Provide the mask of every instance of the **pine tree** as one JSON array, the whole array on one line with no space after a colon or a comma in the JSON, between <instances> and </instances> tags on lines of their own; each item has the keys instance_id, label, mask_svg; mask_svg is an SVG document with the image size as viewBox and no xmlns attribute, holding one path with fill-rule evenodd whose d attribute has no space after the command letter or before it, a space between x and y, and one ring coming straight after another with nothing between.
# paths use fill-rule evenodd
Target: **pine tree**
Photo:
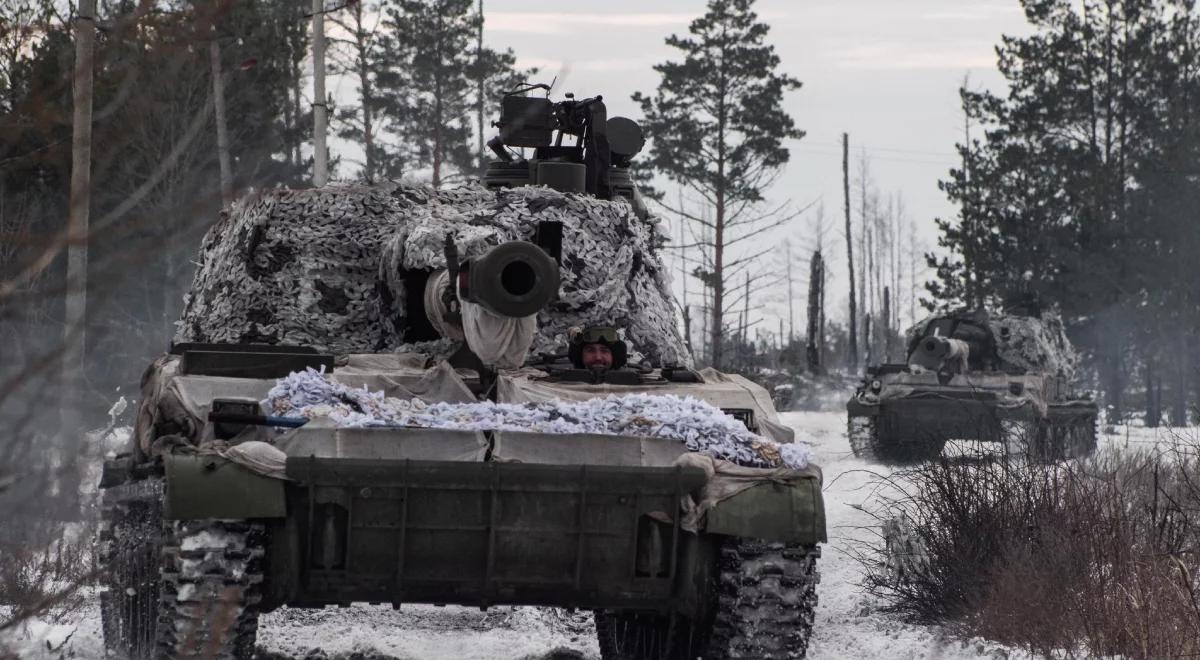
<instances>
[{"instance_id":1,"label":"pine tree","mask_svg":"<svg viewBox=\"0 0 1200 660\"><path fill-rule=\"evenodd\" d=\"M473 0L400 0L387 9L387 29L394 34L399 48L396 52L406 71L405 80L388 83L388 93L408 97L408 113L395 119L403 123L402 136L415 150L415 164L432 169L431 182L436 187L455 174L473 170L475 163L470 117L473 105L471 70L479 16L472 11Z\"/></svg>"},{"instance_id":2,"label":"pine tree","mask_svg":"<svg viewBox=\"0 0 1200 660\"><path fill-rule=\"evenodd\" d=\"M356 2L341 13L330 13L329 20L342 28L348 37L335 39L335 71L352 77L357 85L355 102L340 107L334 116L336 135L362 146L364 155L359 176L366 181L401 178L411 157L411 148L395 135L412 116L407 92L411 84L407 68L395 60L400 36L384 28L381 4Z\"/></svg>"},{"instance_id":3,"label":"pine tree","mask_svg":"<svg viewBox=\"0 0 1200 660\"><path fill-rule=\"evenodd\" d=\"M654 95L634 94L643 111L646 129L652 140L647 166L654 172L690 190L712 205L712 220L678 209L672 210L713 232L703 247L710 265L701 275L711 294L709 331L713 366L721 368L726 315L733 312L726 295L728 283L760 253L733 256L729 251L790 217L781 207L763 209L764 194L790 156L783 141L804 136L783 108L784 93L799 89L800 82L778 71L780 60L766 38L770 28L752 12L753 0L710 0L706 14L690 23L688 36L673 35L665 41L683 57L654 66L662 78Z\"/></svg>"},{"instance_id":4,"label":"pine tree","mask_svg":"<svg viewBox=\"0 0 1200 660\"><path fill-rule=\"evenodd\" d=\"M1197 59L1197 18L1191 2L1139 0L1024 0L1023 6L1033 29L1028 36L1006 37L998 49L1000 70L1009 89L1004 96L963 90L963 101L969 117L984 129L984 137L959 146L965 166L952 171L941 187L962 212L958 219L939 222L941 244L955 252L957 259L929 261L939 273L931 292L946 302L965 302L985 291L991 304L1034 303L1061 307L1076 339L1097 369L1110 411L1120 417L1125 406L1124 391L1139 359L1147 369L1160 362L1183 366L1194 362L1194 340L1180 337L1177 329L1195 321L1197 280L1193 257L1183 257L1195 232L1179 225L1194 203L1195 185L1184 172L1194 169L1194 129ZM1170 376L1173 393L1185 393L1189 388L1186 365Z\"/></svg>"}]
</instances>

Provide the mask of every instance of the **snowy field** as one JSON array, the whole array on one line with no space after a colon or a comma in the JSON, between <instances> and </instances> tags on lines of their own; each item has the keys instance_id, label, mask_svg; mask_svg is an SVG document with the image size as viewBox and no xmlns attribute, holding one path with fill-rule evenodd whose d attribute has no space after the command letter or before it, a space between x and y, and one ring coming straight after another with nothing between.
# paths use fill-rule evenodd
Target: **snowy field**
<instances>
[{"instance_id":1,"label":"snowy field","mask_svg":"<svg viewBox=\"0 0 1200 660\"><path fill-rule=\"evenodd\" d=\"M310 658L352 658L366 660L536 660L599 659L599 653L589 615L530 608L493 608L485 613L472 608L406 605L396 612L388 606L359 606L318 610L279 610L263 617L259 634L260 650L271 660ZM862 507L870 502L869 484L887 469L853 458L845 437L844 412L786 413L783 420L811 443L825 475L825 491L830 541L821 560L820 603L809 657L815 660L886 657L898 660L913 659L1019 658L1024 655L985 640L959 640L936 628L905 624L877 611L877 603L860 591L861 569L852 554L855 544L874 540L877 527ZM7 639L28 658L103 658L103 647L96 599L90 598L86 607L70 620L54 624L37 621ZM1156 443L1154 430L1120 427L1115 434L1101 436L1101 448L1147 447Z\"/></svg>"}]
</instances>

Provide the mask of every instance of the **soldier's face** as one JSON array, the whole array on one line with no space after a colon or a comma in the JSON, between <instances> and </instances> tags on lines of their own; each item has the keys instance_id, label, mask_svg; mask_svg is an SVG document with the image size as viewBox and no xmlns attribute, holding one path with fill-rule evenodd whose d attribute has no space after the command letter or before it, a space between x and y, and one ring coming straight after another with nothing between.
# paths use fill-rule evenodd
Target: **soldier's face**
<instances>
[{"instance_id":1,"label":"soldier's face","mask_svg":"<svg viewBox=\"0 0 1200 660\"><path fill-rule=\"evenodd\" d=\"M582 360L585 367L589 369L601 367L606 368L611 368L613 363L613 355L609 347L600 343L584 344L582 351Z\"/></svg>"}]
</instances>

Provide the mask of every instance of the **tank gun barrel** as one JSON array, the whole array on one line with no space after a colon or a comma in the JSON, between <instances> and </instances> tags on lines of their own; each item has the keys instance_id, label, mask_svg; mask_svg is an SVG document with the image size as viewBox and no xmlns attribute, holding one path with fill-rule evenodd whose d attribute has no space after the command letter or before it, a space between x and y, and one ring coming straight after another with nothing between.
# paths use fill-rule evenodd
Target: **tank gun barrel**
<instances>
[{"instance_id":1,"label":"tank gun barrel","mask_svg":"<svg viewBox=\"0 0 1200 660\"><path fill-rule=\"evenodd\" d=\"M492 248L480 257L463 261L458 268L458 294L463 302L477 304L498 316L517 318L535 314L548 304L557 294L560 282L558 263L538 245L525 241L511 241Z\"/></svg>"},{"instance_id":2,"label":"tank gun barrel","mask_svg":"<svg viewBox=\"0 0 1200 660\"><path fill-rule=\"evenodd\" d=\"M938 371L946 367L956 367L960 371L964 371L968 360L970 349L967 343L959 339L937 336L929 336L921 339L914 348L908 359L908 365L931 371Z\"/></svg>"}]
</instances>

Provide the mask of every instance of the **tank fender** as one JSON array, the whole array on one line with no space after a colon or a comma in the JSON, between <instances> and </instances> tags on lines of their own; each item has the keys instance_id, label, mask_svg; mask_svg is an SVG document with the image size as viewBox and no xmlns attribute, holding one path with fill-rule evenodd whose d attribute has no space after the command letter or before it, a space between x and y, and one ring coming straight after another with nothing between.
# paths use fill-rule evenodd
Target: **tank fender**
<instances>
[{"instance_id":1,"label":"tank fender","mask_svg":"<svg viewBox=\"0 0 1200 660\"><path fill-rule=\"evenodd\" d=\"M260 475L238 464L218 456L168 455L164 459L166 477L165 518L171 520L187 520L207 518L228 519L281 518L286 516L284 481Z\"/></svg>"},{"instance_id":2,"label":"tank fender","mask_svg":"<svg viewBox=\"0 0 1200 660\"><path fill-rule=\"evenodd\" d=\"M827 542L826 520L820 478L815 477L783 481L764 481L719 502L707 512L705 530L709 533L809 545Z\"/></svg>"}]
</instances>

